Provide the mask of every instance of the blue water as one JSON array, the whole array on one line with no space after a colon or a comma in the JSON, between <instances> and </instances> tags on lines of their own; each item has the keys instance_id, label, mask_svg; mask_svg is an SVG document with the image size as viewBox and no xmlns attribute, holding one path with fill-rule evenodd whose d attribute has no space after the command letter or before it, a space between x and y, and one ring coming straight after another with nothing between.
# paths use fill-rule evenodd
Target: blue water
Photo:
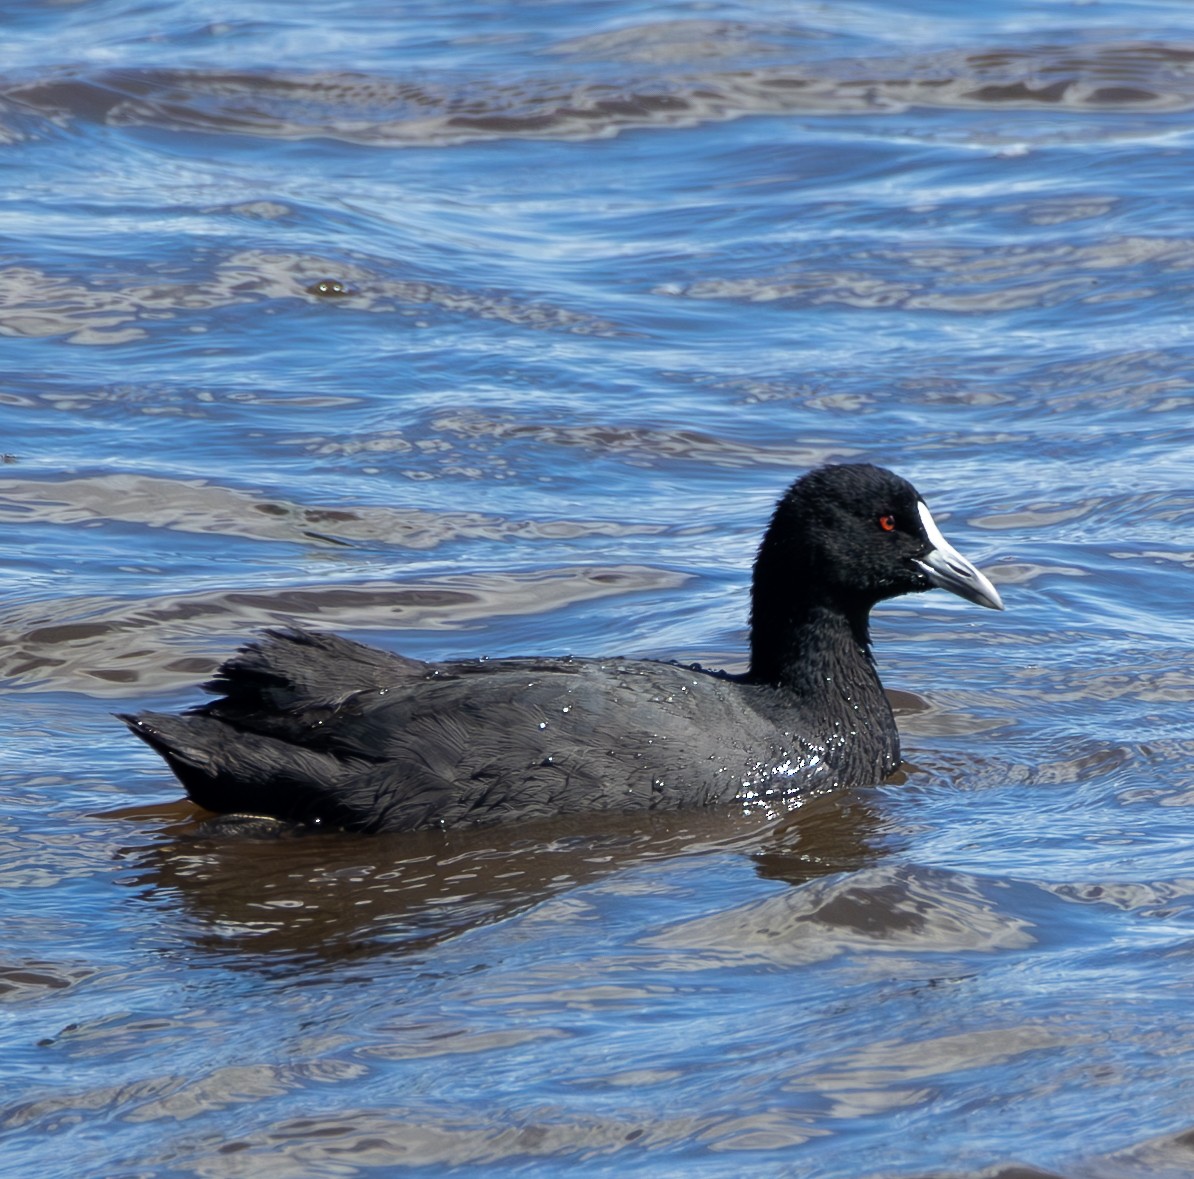
<instances>
[{"instance_id":1,"label":"blue water","mask_svg":"<svg viewBox=\"0 0 1194 1179\"><path fill-rule=\"evenodd\" d=\"M431 5L105 2L7 6L0 49L0 517L4 521L0 855L0 1173L51 1179L425 1174L795 1176L823 1179L1100 1179L1194 1173L1194 610L1194 235L1194 11L1184 2L555 3ZM853 457L890 465L918 485L950 539L991 573L1009 608L998 616L937 593L885 606L874 615L877 661L897 703L907 766L879 787L812 798L783 820L731 813L571 821L473 833L261 842L203 838L167 770L110 713L193 704L214 665L259 626L299 620L429 658L523 653L638 654L742 667L750 560L774 498L809 465Z\"/></svg>"}]
</instances>

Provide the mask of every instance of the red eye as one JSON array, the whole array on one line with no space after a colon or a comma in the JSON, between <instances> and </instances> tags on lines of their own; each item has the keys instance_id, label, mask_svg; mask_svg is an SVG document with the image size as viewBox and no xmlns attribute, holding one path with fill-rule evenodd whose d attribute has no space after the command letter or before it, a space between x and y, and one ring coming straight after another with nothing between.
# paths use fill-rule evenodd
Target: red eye
<instances>
[{"instance_id":1,"label":"red eye","mask_svg":"<svg viewBox=\"0 0 1194 1179\"><path fill-rule=\"evenodd\" d=\"M879 517L878 522L880 527L885 531L890 532L896 530L896 517L892 514L888 513Z\"/></svg>"}]
</instances>

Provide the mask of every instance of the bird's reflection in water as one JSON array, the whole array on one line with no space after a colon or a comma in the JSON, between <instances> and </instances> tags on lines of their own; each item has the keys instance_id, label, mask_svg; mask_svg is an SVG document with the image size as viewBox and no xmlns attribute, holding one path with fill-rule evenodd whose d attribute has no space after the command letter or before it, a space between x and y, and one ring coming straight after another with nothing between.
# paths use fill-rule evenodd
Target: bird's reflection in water
<instances>
[{"instance_id":1,"label":"bird's reflection in water","mask_svg":"<svg viewBox=\"0 0 1194 1179\"><path fill-rule=\"evenodd\" d=\"M786 815L764 834L759 848L752 853L759 876L796 885L831 874L856 871L875 862L878 857L893 850L894 836L884 828L878 792L872 788L831 791L810 797L802 806Z\"/></svg>"},{"instance_id":2,"label":"bird's reflection in water","mask_svg":"<svg viewBox=\"0 0 1194 1179\"><path fill-rule=\"evenodd\" d=\"M287 962L335 961L383 953L424 951L452 937L518 913L542 901L644 863L682 856L729 854L750 857L760 875L796 885L827 874L857 869L883 851L876 791L863 789L812 795L781 819L716 810L644 815L575 816L509 826L367 836L304 832L270 823L215 823L188 804L154 810L164 842L131 855L138 868L129 879L147 900L184 911L186 938L197 948L252 968L284 967ZM148 816L141 807L133 817L142 824Z\"/></svg>"}]
</instances>

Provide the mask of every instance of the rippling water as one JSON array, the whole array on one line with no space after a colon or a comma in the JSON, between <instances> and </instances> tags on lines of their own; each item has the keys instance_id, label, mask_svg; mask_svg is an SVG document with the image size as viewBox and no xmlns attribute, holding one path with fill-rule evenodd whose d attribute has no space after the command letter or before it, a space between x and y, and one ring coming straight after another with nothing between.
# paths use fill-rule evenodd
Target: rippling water
<instances>
[{"instance_id":1,"label":"rippling water","mask_svg":"<svg viewBox=\"0 0 1194 1179\"><path fill-rule=\"evenodd\" d=\"M0 84L0 270L3 757L0 1123L6 1174L86 1178L424 1173L816 1176L820 1179L1102 1179L1194 1173L1194 609L1194 331L1194 14L1186 2L739 4L239 3L234 16L200 0L20 5L6 17ZM1009 607L998 617L934 594L876 612L877 658L898 706L907 764L891 783L812 798L780 822L730 812L590 820L477 832L250 841L203 836L170 775L108 714L194 702L197 683L255 627L297 619L428 657L518 653L639 654L743 665L749 563L774 497L808 465L856 456L895 467L926 494L950 538L989 569Z\"/></svg>"}]
</instances>

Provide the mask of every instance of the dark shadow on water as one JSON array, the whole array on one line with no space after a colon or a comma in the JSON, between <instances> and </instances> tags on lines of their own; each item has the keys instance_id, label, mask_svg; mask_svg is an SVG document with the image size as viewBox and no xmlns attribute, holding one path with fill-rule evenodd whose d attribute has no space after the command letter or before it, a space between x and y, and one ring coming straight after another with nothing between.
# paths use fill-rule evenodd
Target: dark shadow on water
<instances>
[{"instance_id":1,"label":"dark shadow on water","mask_svg":"<svg viewBox=\"0 0 1194 1179\"><path fill-rule=\"evenodd\" d=\"M760 877L786 882L795 886L829 874L858 871L895 850L890 832L881 834L882 822L879 797L874 790L857 789L831 792L811 797L803 806L781 819L767 834L762 844L752 855Z\"/></svg>"},{"instance_id":2,"label":"dark shadow on water","mask_svg":"<svg viewBox=\"0 0 1194 1179\"><path fill-rule=\"evenodd\" d=\"M468 931L521 912L547 899L648 861L704 854L738 854L752 857L760 876L799 885L826 874L854 871L890 850L878 833L880 815L874 791L842 791L809 797L781 819L716 810L649 815L586 815L500 827L365 836L284 831L267 823L238 830L203 823L205 816L186 803L121 812L123 819L156 819L165 842L129 855L135 871L126 879L149 903L182 913L181 934L197 949L253 970L286 970L305 963L343 961L390 953L417 954Z\"/></svg>"}]
</instances>

